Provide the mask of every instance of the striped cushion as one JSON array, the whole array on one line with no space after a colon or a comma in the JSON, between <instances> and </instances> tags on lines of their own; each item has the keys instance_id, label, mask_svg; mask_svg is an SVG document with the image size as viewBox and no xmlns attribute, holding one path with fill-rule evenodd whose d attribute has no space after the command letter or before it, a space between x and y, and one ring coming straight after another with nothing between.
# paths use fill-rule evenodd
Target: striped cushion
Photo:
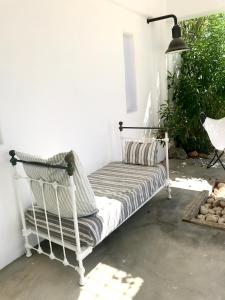
<instances>
[{"instance_id":1,"label":"striped cushion","mask_svg":"<svg viewBox=\"0 0 225 300\"><path fill-rule=\"evenodd\" d=\"M74 158L75 170L73 178L76 186L75 194L76 198L77 212L79 217L88 216L97 212L97 210L94 194L87 177L84 171L77 155L73 151ZM69 186L69 176L65 170L42 167L33 165L23 164L24 170L28 177L37 180L41 179L48 182L56 182L61 185L65 186ZM62 187L57 187L60 212L61 217L73 218L71 197L68 190ZM60 153L50 158L46 159L20 152L16 152L16 155L23 160L40 162L50 164L66 166L65 157L68 153ZM48 184L43 184L43 190L46 204L46 208L48 212L58 215L58 211L55 191L53 186ZM44 209L44 206L41 187L39 183L31 180L31 187L33 194L38 206Z\"/></svg>"},{"instance_id":2,"label":"striped cushion","mask_svg":"<svg viewBox=\"0 0 225 300\"><path fill-rule=\"evenodd\" d=\"M166 172L164 166L160 164L153 167L130 165L119 162L112 162L89 176L90 183L95 193L98 213L94 215L78 219L78 222L81 242L91 246L95 246L99 243L114 230L137 209L142 205L149 200L152 195L161 187L165 185L166 181ZM75 244L75 237L73 220L69 219L63 218L62 223L63 236L65 241L73 245ZM59 221L57 216L52 214L48 214L48 219L51 235L60 239L60 234ZM36 218L38 227L40 231L47 233L45 215L42 209L35 207ZM28 227L34 228L35 225L32 208L26 211L26 219Z\"/></svg>"},{"instance_id":3,"label":"striped cushion","mask_svg":"<svg viewBox=\"0 0 225 300\"><path fill-rule=\"evenodd\" d=\"M156 164L157 152L157 144L155 141L147 143L139 142L127 142L125 143L124 156L123 161L128 164L132 164L148 166L153 166Z\"/></svg>"},{"instance_id":4,"label":"striped cushion","mask_svg":"<svg viewBox=\"0 0 225 300\"><path fill-rule=\"evenodd\" d=\"M102 229L102 224L100 219L96 217L96 215L86 217L78 219L80 238L81 244L89 245L92 246L96 245L96 244L99 239L99 234ZM35 230L35 224L34 215L35 213L37 227L39 232L44 232L42 233L48 234L45 214L43 209L39 208L38 206L34 206L34 213L32 207L27 210L25 215L26 223L27 227ZM69 218L61 218L62 229L64 242L68 243L74 246L76 243L75 237L74 224L73 219ZM49 230L50 232L50 236L59 239L61 242L61 234L59 220L58 216L55 215L48 212L47 214Z\"/></svg>"}]
</instances>

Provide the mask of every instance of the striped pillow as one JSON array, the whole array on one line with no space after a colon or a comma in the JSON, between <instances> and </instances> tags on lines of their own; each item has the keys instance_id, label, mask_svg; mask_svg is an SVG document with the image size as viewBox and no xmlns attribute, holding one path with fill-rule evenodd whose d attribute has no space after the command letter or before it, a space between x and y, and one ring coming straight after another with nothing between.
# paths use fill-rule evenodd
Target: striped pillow
<instances>
[{"instance_id":1,"label":"striped pillow","mask_svg":"<svg viewBox=\"0 0 225 300\"><path fill-rule=\"evenodd\" d=\"M152 166L156 164L157 152L157 144L154 140L153 142L145 142L147 143L141 142L125 142L124 155L123 162L128 164L132 164L148 166Z\"/></svg>"},{"instance_id":2,"label":"striped pillow","mask_svg":"<svg viewBox=\"0 0 225 300\"><path fill-rule=\"evenodd\" d=\"M75 194L78 217L83 217L91 215L98 211L95 200L95 196L77 155L73 152L74 157L75 171L73 177L76 188ZM41 179L48 182L56 182L61 185L65 186L69 186L69 176L65 170L42 167L33 165L23 164L25 172L29 178L38 180ZM60 212L60 217L73 218L71 197L68 190L59 186L57 190ZM66 166L65 157L68 153L60 153L48 159L44 159L39 157L24 153L16 152L16 154L20 159L28 161L33 161L57 165L62 165ZM55 191L52 185L44 184L43 187L47 211L54 214L58 215L57 205ZM38 206L44 210L44 206L41 187L38 181L31 180L31 187L33 194Z\"/></svg>"}]
</instances>

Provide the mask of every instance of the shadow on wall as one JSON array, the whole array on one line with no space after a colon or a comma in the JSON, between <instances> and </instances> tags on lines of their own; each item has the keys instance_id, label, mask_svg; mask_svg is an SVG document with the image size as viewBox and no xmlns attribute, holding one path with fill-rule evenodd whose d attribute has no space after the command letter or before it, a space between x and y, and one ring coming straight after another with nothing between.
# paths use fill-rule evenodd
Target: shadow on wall
<instances>
[{"instance_id":1,"label":"shadow on wall","mask_svg":"<svg viewBox=\"0 0 225 300\"><path fill-rule=\"evenodd\" d=\"M147 98L147 103L145 112L144 121L144 126L148 126L150 123L151 118L152 116L151 117L152 105L152 96L151 92L149 92L148 99Z\"/></svg>"},{"instance_id":2,"label":"shadow on wall","mask_svg":"<svg viewBox=\"0 0 225 300\"><path fill-rule=\"evenodd\" d=\"M1 129L0 130L0 145L3 145L3 141Z\"/></svg>"},{"instance_id":3,"label":"shadow on wall","mask_svg":"<svg viewBox=\"0 0 225 300\"><path fill-rule=\"evenodd\" d=\"M156 86L157 88L154 94L150 91L148 97L145 111L144 120L144 126L158 126L160 118L159 117L159 113L160 105L162 100L161 98L161 94L160 75L158 71L157 73Z\"/></svg>"}]
</instances>

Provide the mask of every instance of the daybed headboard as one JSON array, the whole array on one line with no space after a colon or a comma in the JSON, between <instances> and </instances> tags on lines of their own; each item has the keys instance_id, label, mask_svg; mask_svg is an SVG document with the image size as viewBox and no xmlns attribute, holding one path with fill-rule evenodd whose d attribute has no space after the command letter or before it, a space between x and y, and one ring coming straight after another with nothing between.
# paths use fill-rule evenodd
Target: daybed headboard
<instances>
[{"instance_id":1,"label":"daybed headboard","mask_svg":"<svg viewBox=\"0 0 225 300\"><path fill-rule=\"evenodd\" d=\"M169 157L168 153L169 147L169 138L167 130L167 128L161 127L144 127L128 126L124 126L122 121L119 122L119 129L121 134L123 130L159 130L162 132L164 132L164 137L162 138L156 138L146 137L135 139L133 140L146 141L157 141L165 143L165 148L164 146L165 151L166 165L167 178L168 182L170 181L169 176ZM121 140L122 154L123 152L123 138L120 134ZM134 139L132 138L131 138L132 140ZM127 139L126 137L125 140Z\"/></svg>"}]
</instances>

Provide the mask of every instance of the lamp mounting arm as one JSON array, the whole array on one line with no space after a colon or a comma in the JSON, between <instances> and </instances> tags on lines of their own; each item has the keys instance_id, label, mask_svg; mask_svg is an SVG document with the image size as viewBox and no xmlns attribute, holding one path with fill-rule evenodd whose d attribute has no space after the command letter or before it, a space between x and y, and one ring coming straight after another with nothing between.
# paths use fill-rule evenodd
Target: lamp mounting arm
<instances>
[{"instance_id":1,"label":"lamp mounting arm","mask_svg":"<svg viewBox=\"0 0 225 300\"><path fill-rule=\"evenodd\" d=\"M149 23L165 19L172 18L174 19L174 24L177 25L178 23L177 17L173 14L170 14L166 15L154 18L148 18L147 20L147 24L149 24Z\"/></svg>"}]
</instances>

